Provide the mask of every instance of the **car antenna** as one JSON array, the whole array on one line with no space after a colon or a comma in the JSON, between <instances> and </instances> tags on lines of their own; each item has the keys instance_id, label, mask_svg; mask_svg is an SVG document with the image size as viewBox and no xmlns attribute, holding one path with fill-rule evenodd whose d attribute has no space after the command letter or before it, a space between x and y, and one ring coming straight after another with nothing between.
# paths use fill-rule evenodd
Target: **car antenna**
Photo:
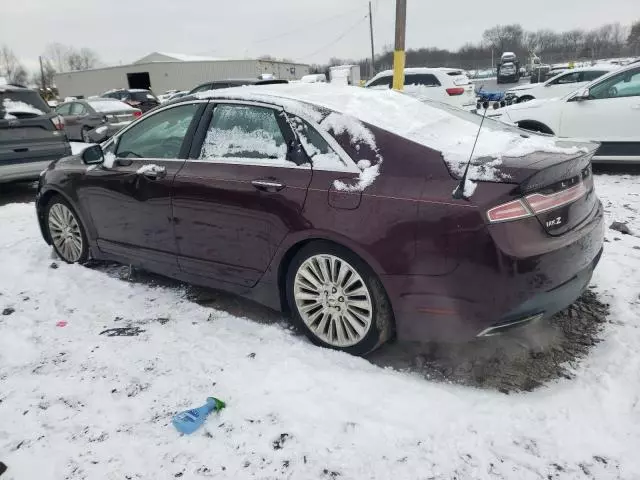
<instances>
[{"instance_id":1,"label":"car antenna","mask_svg":"<svg viewBox=\"0 0 640 480\"><path fill-rule=\"evenodd\" d=\"M455 190L453 191L452 196L455 199L466 199L464 193L464 189L466 182L470 165L472 160L480 133L485 119L488 111L489 102L485 101L482 105L484 109L484 113L477 133L471 153L466 166L465 170L461 179Z\"/></svg>"}]
</instances>

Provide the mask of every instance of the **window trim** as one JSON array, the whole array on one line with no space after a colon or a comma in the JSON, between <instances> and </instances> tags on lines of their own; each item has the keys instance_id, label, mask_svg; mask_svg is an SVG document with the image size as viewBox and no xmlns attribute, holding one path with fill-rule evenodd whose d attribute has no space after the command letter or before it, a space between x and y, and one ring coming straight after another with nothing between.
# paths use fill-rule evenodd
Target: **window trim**
<instances>
[{"instance_id":1,"label":"window trim","mask_svg":"<svg viewBox=\"0 0 640 480\"><path fill-rule=\"evenodd\" d=\"M286 108L279 105L266 103L258 101L226 99L222 98L211 98L211 113L212 115L216 105L221 104L242 105L268 108L277 112L283 112L288 116L296 116L304 120L313 128L314 128L336 153L344 163L344 168L324 168L313 166L313 160L310 164L297 165L290 161L286 161L279 163L274 162L272 163L261 161L247 161L251 159L235 159L231 158L221 159L209 159L187 158L188 162L201 163L240 165L279 168L285 168L306 170L311 169L319 171L328 171L342 173L362 173L353 160L329 133L324 131L317 122L307 116L297 113L289 112ZM298 140L298 134L292 126L292 131ZM202 147L202 143L198 147L199 152ZM208 124L206 128L208 132Z\"/></svg>"},{"instance_id":2,"label":"window trim","mask_svg":"<svg viewBox=\"0 0 640 480\"><path fill-rule=\"evenodd\" d=\"M210 103L206 100L198 99L157 108L133 122L102 143L100 145L103 152L114 144L114 155L119 143L121 135L125 133L130 129L139 123L157 114L170 109L189 104L203 104ZM153 157L135 158L131 158L131 160L148 160L168 162L185 162L188 158L188 151L187 153L187 158L157 158ZM200 116L195 124L194 130L191 134L193 137L202 118L202 112L200 112ZM187 131L185 137L190 134L190 129L194 126L193 122ZM104 168L110 170L114 167L108 168L101 165ZM199 109L197 109L194 115L198 114Z\"/></svg>"}]
</instances>

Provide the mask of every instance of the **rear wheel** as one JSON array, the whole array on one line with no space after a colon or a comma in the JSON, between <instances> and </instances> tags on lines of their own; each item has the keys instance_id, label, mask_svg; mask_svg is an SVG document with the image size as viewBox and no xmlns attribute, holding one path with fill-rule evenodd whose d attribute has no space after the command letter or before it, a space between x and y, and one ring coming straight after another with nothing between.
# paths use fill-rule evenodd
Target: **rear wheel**
<instances>
[{"instance_id":1,"label":"rear wheel","mask_svg":"<svg viewBox=\"0 0 640 480\"><path fill-rule=\"evenodd\" d=\"M519 102L522 103L527 102L535 99L531 96L523 96L519 98Z\"/></svg>"},{"instance_id":2,"label":"rear wheel","mask_svg":"<svg viewBox=\"0 0 640 480\"><path fill-rule=\"evenodd\" d=\"M84 229L77 215L69 203L59 196L55 196L50 201L46 210L46 219L49 235L56 253L61 259L68 263L81 263L86 261L88 257L88 243Z\"/></svg>"},{"instance_id":3,"label":"rear wheel","mask_svg":"<svg viewBox=\"0 0 640 480\"><path fill-rule=\"evenodd\" d=\"M81 135L82 141L86 143L92 143L92 142L89 136L89 131L90 131L89 127L85 126L83 128L82 126Z\"/></svg>"},{"instance_id":4,"label":"rear wheel","mask_svg":"<svg viewBox=\"0 0 640 480\"><path fill-rule=\"evenodd\" d=\"M389 300L380 281L368 265L348 250L329 242L319 241L305 246L294 257L287 273L286 293L288 302L294 321L299 325L314 344L356 355L364 355L374 350L391 337L393 316Z\"/></svg>"}]
</instances>

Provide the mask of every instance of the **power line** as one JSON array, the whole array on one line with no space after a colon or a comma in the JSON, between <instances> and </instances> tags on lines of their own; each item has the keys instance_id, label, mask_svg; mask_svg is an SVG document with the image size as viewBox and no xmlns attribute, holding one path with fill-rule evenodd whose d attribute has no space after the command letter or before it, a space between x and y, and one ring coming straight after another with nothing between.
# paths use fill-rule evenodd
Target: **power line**
<instances>
[{"instance_id":1,"label":"power line","mask_svg":"<svg viewBox=\"0 0 640 480\"><path fill-rule=\"evenodd\" d=\"M300 60L303 60L307 58L315 55L328 48L332 46L341 40L346 36L353 31L353 29L363 22L369 18L368 14L359 19L356 23L350 26L350 27L334 40L315 51L309 54L297 58Z\"/></svg>"},{"instance_id":2,"label":"power line","mask_svg":"<svg viewBox=\"0 0 640 480\"><path fill-rule=\"evenodd\" d=\"M318 21L305 24L305 26L273 36L260 39L256 40L252 42L253 44L262 43L267 41L274 40L288 36L303 31L308 31L309 27L311 27L323 24L335 19L344 17L361 10L361 6L357 8L329 17L323 19Z\"/></svg>"}]
</instances>

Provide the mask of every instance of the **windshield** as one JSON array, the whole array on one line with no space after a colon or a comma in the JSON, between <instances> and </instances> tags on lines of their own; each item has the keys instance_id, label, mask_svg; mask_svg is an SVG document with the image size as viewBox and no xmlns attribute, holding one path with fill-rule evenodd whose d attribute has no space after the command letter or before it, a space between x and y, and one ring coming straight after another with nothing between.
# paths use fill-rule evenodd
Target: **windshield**
<instances>
[{"instance_id":1,"label":"windshield","mask_svg":"<svg viewBox=\"0 0 640 480\"><path fill-rule=\"evenodd\" d=\"M116 100L92 100L87 103L96 111L102 113L113 112L117 111L130 110L134 110L134 108L127 104L123 102Z\"/></svg>"},{"instance_id":2,"label":"windshield","mask_svg":"<svg viewBox=\"0 0 640 480\"><path fill-rule=\"evenodd\" d=\"M8 91L0 92L0 118L11 118L11 116L18 118L26 118L33 117L45 114L51 111L48 105L40 96L37 92L30 90L22 91Z\"/></svg>"}]
</instances>

